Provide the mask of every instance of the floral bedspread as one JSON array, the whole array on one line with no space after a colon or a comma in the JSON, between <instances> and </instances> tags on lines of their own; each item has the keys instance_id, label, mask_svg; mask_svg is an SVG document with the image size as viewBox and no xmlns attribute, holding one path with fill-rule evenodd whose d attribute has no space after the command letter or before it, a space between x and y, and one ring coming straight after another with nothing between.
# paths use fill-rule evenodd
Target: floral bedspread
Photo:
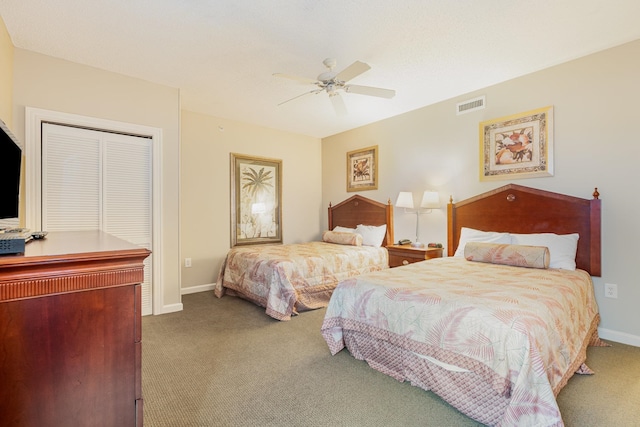
<instances>
[{"instance_id":1,"label":"floral bedspread","mask_svg":"<svg viewBox=\"0 0 640 427\"><path fill-rule=\"evenodd\" d=\"M599 318L591 277L584 271L526 268L474 262L459 258L440 258L344 280L334 291L323 322L322 333L333 355L346 346L353 356L365 360L373 367L401 381L407 380L425 389L431 389L467 415L486 424L508 426L547 426L564 425L555 398L572 375L585 364L587 344L597 341L597 325ZM466 375L451 393L447 394L448 381L439 376L448 374L458 380ZM452 367L462 368L463 373L451 374ZM428 367L424 359L436 362Z\"/></svg>"},{"instance_id":2,"label":"floral bedspread","mask_svg":"<svg viewBox=\"0 0 640 427\"><path fill-rule=\"evenodd\" d=\"M302 311L324 307L327 305L333 291L339 281L362 274L388 268L388 254L386 248L365 246L354 246L320 242L282 245L262 245L237 247L230 250L220 270L214 290L216 296L222 297L225 292L243 297L265 308L268 315L279 320L289 320L291 315Z\"/></svg>"}]
</instances>

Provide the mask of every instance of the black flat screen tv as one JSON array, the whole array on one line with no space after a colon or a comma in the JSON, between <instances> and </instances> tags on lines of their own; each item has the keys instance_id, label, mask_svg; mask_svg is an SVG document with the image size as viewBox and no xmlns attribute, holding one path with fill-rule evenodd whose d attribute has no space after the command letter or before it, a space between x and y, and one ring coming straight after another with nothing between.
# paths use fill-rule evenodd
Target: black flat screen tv
<instances>
[{"instance_id":1,"label":"black flat screen tv","mask_svg":"<svg viewBox=\"0 0 640 427\"><path fill-rule=\"evenodd\" d=\"M22 156L22 151L15 136L11 132L3 121L0 119L0 219L13 218L18 218L19 214L20 196L20 183Z\"/></svg>"}]
</instances>

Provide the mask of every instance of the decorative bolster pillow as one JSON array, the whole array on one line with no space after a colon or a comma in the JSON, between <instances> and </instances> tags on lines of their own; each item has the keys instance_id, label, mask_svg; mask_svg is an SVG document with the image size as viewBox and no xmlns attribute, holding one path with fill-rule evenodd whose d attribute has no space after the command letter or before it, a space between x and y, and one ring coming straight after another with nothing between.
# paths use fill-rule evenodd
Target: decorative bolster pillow
<instances>
[{"instance_id":1,"label":"decorative bolster pillow","mask_svg":"<svg viewBox=\"0 0 640 427\"><path fill-rule=\"evenodd\" d=\"M322 239L323 242L339 244L345 245L362 246L363 239L362 235L356 233L344 232L340 232L327 230L323 232Z\"/></svg>"},{"instance_id":2,"label":"decorative bolster pillow","mask_svg":"<svg viewBox=\"0 0 640 427\"><path fill-rule=\"evenodd\" d=\"M550 252L547 246L533 246L491 243L477 242L468 242L465 247L464 252L464 257L470 261L474 261L523 267L545 269L549 267L550 259Z\"/></svg>"}]
</instances>

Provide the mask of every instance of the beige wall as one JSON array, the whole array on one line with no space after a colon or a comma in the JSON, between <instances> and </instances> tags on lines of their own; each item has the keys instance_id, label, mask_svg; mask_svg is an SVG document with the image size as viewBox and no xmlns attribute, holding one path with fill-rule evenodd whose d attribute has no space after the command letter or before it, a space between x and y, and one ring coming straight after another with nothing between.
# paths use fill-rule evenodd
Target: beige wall
<instances>
[{"instance_id":1,"label":"beige wall","mask_svg":"<svg viewBox=\"0 0 640 427\"><path fill-rule=\"evenodd\" d=\"M0 118L12 129L12 105L13 83L13 63L14 47L12 43L3 20L0 15Z\"/></svg>"},{"instance_id":2,"label":"beige wall","mask_svg":"<svg viewBox=\"0 0 640 427\"><path fill-rule=\"evenodd\" d=\"M284 243L293 243L319 239L322 221L326 214L326 207L322 204L321 147L319 139L226 120L183 110L181 133L182 167L181 180L181 235L182 287L188 292L198 290L197 286L210 285L215 282L221 264L230 246L230 153L271 158L282 160L282 226ZM192 268L184 268L184 258L192 258Z\"/></svg>"},{"instance_id":3,"label":"beige wall","mask_svg":"<svg viewBox=\"0 0 640 427\"><path fill-rule=\"evenodd\" d=\"M163 283L162 302L158 308L161 312L181 309L179 257L179 137L180 105L178 89L163 86L16 48L14 54L13 117L13 128L17 137L24 141L25 106L97 118L143 125L162 129L162 206L161 210L162 256L161 262Z\"/></svg>"},{"instance_id":4,"label":"beige wall","mask_svg":"<svg viewBox=\"0 0 640 427\"><path fill-rule=\"evenodd\" d=\"M14 57L14 47L1 16L0 17L0 117L11 130L14 131L13 114L13 79ZM17 225L24 226L25 211L24 192L20 192L20 201L19 221L13 219L3 220L3 226L15 226ZM21 172L21 188L24 188L25 179L24 166L25 158L23 154L23 160Z\"/></svg>"},{"instance_id":5,"label":"beige wall","mask_svg":"<svg viewBox=\"0 0 640 427\"><path fill-rule=\"evenodd\" d=\"M640 146L634 133L638 126L640 90L640 41L630 43L384 121L323 139L323 204L346 197L345 186L345 152L370 145L379 145L379 189L363 193L379 201L394 200L400 190L413 191L416 195L428 188L439 191L444 205L450 195L460 200L505 184L510 181L479 182L478 122L551 105L554 106L555 132L555 175L551 177L519 180L515 183L590 199L594 187L598 187L602 200L603 276L594 279L596 295L602 317L601 332L604 337L640 346L640 279L636 269L638 256L634 246L640 239L640 199L638 193ZM446 242L446 211L420 216L421 241ZM408 215L397 209L395 215L396 238L415 238L415 215ZM487 109L458 116L454 113L456 103L485 94ZM618 284L618 299L604 298L603 283Z\"/></svg>"},{"instance_id":6,"label":"beige wall","mask_svg":"<svg viewBox=\"0 0 640 427\"><path fill-rule=\"evenodd\" d=\"M439 191L444 205L450 193L457 201L509 182L478 182L478 122L553 104L555 112L555 173L554 177L520 180L516 183L587 198L597 185L603 201L603 277L593 279L602 317L601 334L611 339L640 346L640 314L635 306L640 297L634 245L640 238L640 230L635 219L640 213L640 200L635 197L640 146L634 141L640 95L640 40L451 100L322 140L266 129L184 111L180 120L179 90L13 48L3 23L0 24L0 114L20 139L24 139L24 110L27 106L163 128L163 168L162 193L164 306L180 306L181 280L185 289L212 284L229 245L229 152L283 159L283 227L285 244L318 238L326 225L326 206L352 195L345 190L345 156L348 151L372 145L379 145L379 189L362 193L379 201L394 200L402 189L418 194L427 188ZM445 209L420 217L421 240L447 242ZM487 95L487 109L456 117L454 104L478 95ZM415 216L395 211L396 238L415 238ZM603 295L603 283L618 283L619 299L606 299ZM186 257L192 258L193 267L189 269L180 266Z\"/></svg>"}]
</instances>

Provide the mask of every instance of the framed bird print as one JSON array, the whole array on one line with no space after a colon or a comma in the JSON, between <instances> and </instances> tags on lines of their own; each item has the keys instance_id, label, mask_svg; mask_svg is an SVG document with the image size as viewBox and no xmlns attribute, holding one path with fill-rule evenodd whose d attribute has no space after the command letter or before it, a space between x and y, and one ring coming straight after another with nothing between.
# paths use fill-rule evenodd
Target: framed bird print
<instances>
[{"instance_id":1,"label":"framed bird print","mask_svg":"<svg viewBox=\"0 0 640 427\"><path fill-rule=\"evenodd\" d=\"M480 154L480 181L553 176L553 107L549 106L526 112L483 122L479 124Z\"/></svg>"},{"instance_id":2,"label":"framed bird print","mask_svg":"<svg viewBox=\"0 0 640 427\"><path fill-rule=\"evenodd\" d=\"M353 151L347 152L347 191L351 192L369 190L374 190L378 188L378 145L369 147Z\"/></svg>"}]
</instances>

